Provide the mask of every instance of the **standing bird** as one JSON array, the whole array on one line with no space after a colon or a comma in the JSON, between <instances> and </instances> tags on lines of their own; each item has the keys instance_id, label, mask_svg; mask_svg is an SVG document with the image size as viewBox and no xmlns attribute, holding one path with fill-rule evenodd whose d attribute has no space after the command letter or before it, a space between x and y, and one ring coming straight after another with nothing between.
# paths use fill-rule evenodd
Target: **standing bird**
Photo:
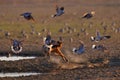
<instances>
[{"instance_id":1,"label":"standing bird","mask_svg":"<svg viewBox=\"0 0 120 80\"><path fill-rule=\"evenodd\" d=\"M27 12L19 15L22 16L27 20L30 20L35 21L35 20L31 14L33 13Z\"/></svg>"},{"instance_id":2,"label":"standing bird","mask_svg":"<svg viewBox=\"0 0 120 80\"><path fill-rule=\"evenodd\" d=\"M86 13L84 14L82 18L90 19L91 18L95 15L95 11L90 11L92 12Z\"/></svg>"},{"instance_id":3,"label":"standing bird","mask_svg":"<svg viewBox=\"0 0 120 80\"><path fill-rule=\"evenodd\" d=\"M64 7L58 7L56 4L56 14L52 15L52 17L61 16L63 13L64 15Z\"/></svg>"}]
</instances>

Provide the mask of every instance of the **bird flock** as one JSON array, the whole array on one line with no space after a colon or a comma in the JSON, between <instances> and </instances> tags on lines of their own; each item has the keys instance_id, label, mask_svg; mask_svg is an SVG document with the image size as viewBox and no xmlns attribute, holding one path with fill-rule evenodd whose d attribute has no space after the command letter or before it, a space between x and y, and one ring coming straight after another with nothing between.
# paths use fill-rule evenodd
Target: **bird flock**
<instances>
[{"instance_id":1,"label":"bird flock","mask_svg":"<svg viewBox=\"0 0 120 80\"><path fill-rule=\"evenodd\" d=\"M11 40L12 44L11 48L12 52L17 54L21 52L22 50L22 42L24 41L20 41L18 40L15 39ZM90 38L91 42L101 42L99 41L109 39L112 37L108 35L102 35L102 37L100 33L97 29L96 31L96 36L91 36ZM74 47L72 50L73 54L77 54L79 55L84 53L85 51L85 47L84 43L85 45L84 41L81 40L77 41L81 44L80 45L77 49L77 47ZM43 43L49 47L52 47L50 46L52 43L52 46L57 45L53 43L56 41L52 39L51 36L52 35L47 34L45 38L44 37L44 41ZM65 14L65 8L63 7L59 7L57 4L56 7L56 13L50 16L53 18L60 16L64 14ZM34 17L33 17L31 12L26 12L21 14L20 15L20 16L29 21L37 22L36 21ZM97 50L106 51L107 49L104 44L100 44L98 45L94 44L90 47L94 50ZM83 19L83 18L86 19L91 19L93 16L94 18L95 12L96 11L92 11L84 14L82 14L84 15L80 17ZM58 31L64 33L65 33L66 30L68 33L76 32L76 29L74 28L69 27L65 27L63 30L63 28ZM22 29L21 34L24 36L22 37L28 38L28 37L27 33L23 30ZM85 35L88 35L89 34L85 28L83 28L82 27L81 32L85 33ZM35 34L35 30L33 26L31 26L31 34ZM120 28L116 29L113 28L115 27L111 28L116 32L120 32ZM7 37L11 35L9 32L5 32L5 36ZM105 33L107 29L107 26L105 26L103 27L104 31ZM70 42L73 42L74 41L73 38L70 38ZM90 29L92 26L92 22L89 26ZM62 37L60 37L60 41L63 41ZM46 29L42 30L46 32ZM40 35L39 31L37 34ZM77 35L79 36L80 34L78 33ZM105 23L101 23L102 25ZM111 25L115 25L114 23Z\"/></svg>"}]
</instances>

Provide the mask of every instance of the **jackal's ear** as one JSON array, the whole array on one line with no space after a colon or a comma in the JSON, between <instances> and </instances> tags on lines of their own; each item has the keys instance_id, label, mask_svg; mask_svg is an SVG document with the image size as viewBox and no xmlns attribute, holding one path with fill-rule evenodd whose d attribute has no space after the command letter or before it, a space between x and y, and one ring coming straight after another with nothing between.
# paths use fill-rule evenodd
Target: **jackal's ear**
<instances>
[{"instance_id":1,"label":"jackal's ear","mask_svg":"<svg viewBox=\"0 0 120 80\"><path fill-rule=\"evenodd\" d=\"M57 41L57 43L62 44L62 41Z\"/></svg>"}]
</instances>

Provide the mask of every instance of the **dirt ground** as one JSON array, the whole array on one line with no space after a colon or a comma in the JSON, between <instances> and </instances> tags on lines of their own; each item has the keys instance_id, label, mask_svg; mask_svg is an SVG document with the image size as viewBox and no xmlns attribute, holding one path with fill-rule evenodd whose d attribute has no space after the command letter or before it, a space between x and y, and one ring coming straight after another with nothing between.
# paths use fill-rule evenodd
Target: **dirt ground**
<instances>
[{"instance_id":1,"label":"dirt ground","mask_svg":"<svg viewBox=\"0 0 120 80\"><path fill-rule=\"evenodd\" d=\"M120 1L118 0L84 0L77 0L79 1L72 0L29 0L31 1L27 0L22 1L18 0L10 0L4 1L0 0L0 11L1 9L0 16L0 45L0 56L5 56L9 51L10 53L10 44L9 37L5 37L3 32L10 31L12 36L9 36L12 38L16 36L22 40L23 39L24 39L23 49L23 53L16 55L19 56L34 56L37 58L29 60L11 61L0 61L0 72L6 73L9 72L35 72L40 73L42 74L32 76L24 77L25 76L19 77L15 77L11 78L11 77L0 78L0 80L119 80L120 78L120 34L120 25L119 21L120 21L119 15L120 11ZM45 28L50 29L53 33L53 37L54 39L58 39L59 35L63 37L63 43L62 52L66 55L70 62L66 63L60 57L53 54L51 54L51 58L46 57L41 48L42 48L43 43L43 38L44 34L42 29L44 29ZM38 23L34 23L36 31L41 31L41 35L39 36L35 35L35 36L29 34L27 34L31 36L29 38L20 38L22 37L17 34L20 33L20 32L18 28L22 29L26 29L27 32L30 32L30 29L27 24L31 23L24 20L25 19L18 18L18 14L27 10L32 11L34 16ZM96 34L94 34L96 29L99 29L102 33L103 34L107 35L111 35L111 38L108 40L104 40L98 43L91 42L88 38L89 37ZM49 18L55 11L53 9L55 8L51 8L49 7L53 6L56 2L57 1L58 5L63 5L65 8L65 14L57 18L53 19ZM80 45L76 42L80 39L85 42L85 53L80 55L74 55L72 52L72 48ZM104 44L107 48L109 50L107 53L102 51L92 50L91 47L92 44ZM85 12L92 11L93 9L96 13L94 17L90 19L81 19L81 17ZM76 28L76 32L73 31L72 33L69 31L64 26L68 26L72 27L72 29ZM79 31L84 28L88 31L89 35L85 35L87 34ZM57 32L60 28L65 28L65 31L64 33ZM107 26L107 30L104 34L105 26ZM90 28L90 25L92 25L92 28ZM24 28L25 25L28 28ZM73 41L71 39L72 37ZM55 26L54 28L52 27ZM14 28L15 30L12 29Z\"/></svg>"}]
</instances>

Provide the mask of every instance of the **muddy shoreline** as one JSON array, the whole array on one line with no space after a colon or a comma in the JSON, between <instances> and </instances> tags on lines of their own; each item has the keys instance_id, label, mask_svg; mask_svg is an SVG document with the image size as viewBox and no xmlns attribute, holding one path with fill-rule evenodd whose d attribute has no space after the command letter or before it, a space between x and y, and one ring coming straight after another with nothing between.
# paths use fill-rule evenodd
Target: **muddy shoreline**
<instances>
[{"instance_id":1,"label":"muddy shoreline","mask_svg":"<svg viewBox=\"0 0 120 80\"><path fill-rule=\"evenodd\" d=\"M112 67L107 67L91 68L81 68L69 70L55 70L50 73L46 74L41 74L33 76L23 77L16 77L12 78L8 77L4 78L0 78L2 80L17 80L15 79L20 80L31 80L29 79L36 80L40 80L38 79L43 80L96 80L96 79L100 80L98 79L103 80L119 80L120 76L119 78L120 74L120 69L119 67L115 67L116 66Z\"/></svg>"},{"instance_id":2,"label":"muddy shoreline","mask_svg":"<svg viewBox=\"0 0 120 80\"><path fill-rule=\"evenodd\" d=\"M37 57L39 58L29 60L25 60L15 61L14 62L10 61L6 62L8 61L0 61L0 65L3 65L1 66L0 67L0 72L8 73L10 72L14 73L15 72L33 72L42 73L40 74L31 76L13 77L8 77L0 78L0 80L30 80L30 79L35 80L40 80L38 79L43 80L94 80L98 79L103 80L103 79L107 80L112 79L118 80L120 75L120 67L119 67L120 65L117 65L113 65L114 62L118 62L118 64L119 64L120 64L119 61L120 61L120 59L114 59L113 61L113 59L109 61L109 62L105 64L105 62L103 65L103 61L87 63L83 64L79 64L79 67L77 62L77 65L76 63L72 64L74 63L66 63L58 64L50 62L49 61L49 60L44 57ZM76 67L73 66L78 66ZM71 67L73 68L70 68Z\"/></svg>"}]
</instances>

